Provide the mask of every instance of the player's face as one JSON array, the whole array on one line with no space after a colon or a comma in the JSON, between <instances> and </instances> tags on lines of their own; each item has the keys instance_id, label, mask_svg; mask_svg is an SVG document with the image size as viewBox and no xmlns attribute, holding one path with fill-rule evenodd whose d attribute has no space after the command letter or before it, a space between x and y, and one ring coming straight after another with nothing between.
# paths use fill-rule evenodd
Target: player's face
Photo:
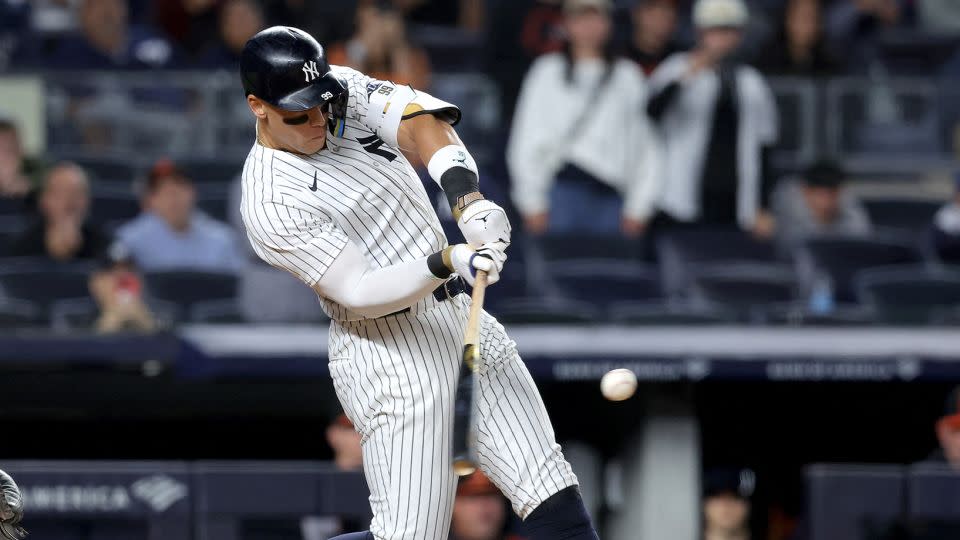
<instances>
[{"instance_id":1,"label":"player's face","mask_svg":"<svg viewBox=\"0 0 960 540\"><path fill-rule=\"evenodd\" d=\"M312 154L323 148L326 142L327 126L327 117L325 113L326 108L317 107L306 111L298 112L291 112L273 108L271 112L276 116L271 123L274 135L287 147L304 154Z\"/></svg>"},{"instance_id":2,"label":"player's face","mask_svg":"<svg viewBox=\"0 0 960 540\"><path fill-rule=\"evenodd\" d=\"M493 540L497 538L504 525L506 515L502 498L495 495L461 495L456 498L453 512L452 527L454 535L457 539L472 540Z\"/></svg>"}]
</instances>

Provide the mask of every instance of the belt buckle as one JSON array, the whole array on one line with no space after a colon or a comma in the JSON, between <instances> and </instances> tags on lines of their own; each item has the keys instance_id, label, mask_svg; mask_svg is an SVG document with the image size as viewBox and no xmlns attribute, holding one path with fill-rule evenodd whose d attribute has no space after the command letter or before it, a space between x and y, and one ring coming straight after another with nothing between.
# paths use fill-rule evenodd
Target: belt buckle
<instances>
[{"instance_id":1,"label":"belt buckle","mask_svg":"<svg viewBox=\"0 0 960 540\"><path fill-rule=\"evenodd\" d=\"M454 296L452 296L449 288L451 283L455 282L459 277L450 279L443 283L443 290L447 300L452 300Z\"/></svg>"}]
</instances>

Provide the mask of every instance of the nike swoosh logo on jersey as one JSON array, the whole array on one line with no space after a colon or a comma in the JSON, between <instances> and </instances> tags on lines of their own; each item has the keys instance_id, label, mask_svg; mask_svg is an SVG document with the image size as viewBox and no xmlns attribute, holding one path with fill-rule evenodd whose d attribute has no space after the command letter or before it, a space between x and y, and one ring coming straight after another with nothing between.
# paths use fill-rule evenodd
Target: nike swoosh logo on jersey
<instances>
[{"instance_id":1,"label":"nike swoosh logo on jersey","mask_svg":"<svg viewBox=\"0 0 960 540\"><path fill-rule=\"evenodd\" d=\"M312 187L310 185L310 190L314 192L316 192L318 188L317 179L317 173L315 170Z\"/></svg>"}]
</instances>

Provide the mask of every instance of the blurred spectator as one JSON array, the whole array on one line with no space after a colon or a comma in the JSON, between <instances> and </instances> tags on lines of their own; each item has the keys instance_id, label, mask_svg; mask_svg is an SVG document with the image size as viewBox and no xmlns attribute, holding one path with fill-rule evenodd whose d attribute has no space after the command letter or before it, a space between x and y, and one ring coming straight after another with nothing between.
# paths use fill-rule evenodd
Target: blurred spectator
<instances>
[{"instance_id":1,"label":"blurred spectator","mask_svg":"<svg viewBox=\"0 0 960 540\"><path fill-rule=\"evenodd\" d=\"M239 64L240 53L248 39L265 27L265 21L262 9L255 0L225 0L219 12L219 23L218 27L220 39L218 43L210 47L202 56L199 63L205 67L221 67L231 69L235 69Z\"/></svg>"},{"instance_id":2,"label":"blurred spectator","mask_svg":"<svg viewBox=\"0 0 960 540\"><path fill-rule=\"evenodd\" d=\"M955 0L916 0L916 6L919 23L922 27L929 30L955 33L960 32L960 3Z\"/></svg>"},{"instance_id":3,"label":"blurred spectator","mask_svg":"<svg viewBox=\"0 0 960 540\"><path fill-rule=\"evenodd\" d=\"M50 47L35 45L32 50L25 51L19 62L30 67L46 69L114 69L119 68L136 69L166 67L174 58L174 50L168 42L144 27L130 25L128 6L125 0L82 0L79 11L80 33L67 35Z\"/></svg>"},{"instance_id":4,"label":"blurred spectator","mask_svg":"<svg viewBox=\"0 0 960 540\"><path fill-rule=\"evenodd\" d=\"M217 34L211 30L217 28L219 15L218 8L221 0L153 0L153 11L155 23L165 36L192 59L197 59L208 49L216 44Z\"/></svg>"},{"instance_id":5,"label":"blurred spectator","mask_svg":"<svg viewBox=\"0 0 960 540\"><path fill-rule=\"evenodd\" d=\"M334 463L338 469L346 471L361 470L363 466L361 440L361 436L356 430L354 426L345 414L339 414L327 428L326 433L327 441L334 453Z\"/></svg>"},{"instance_id":6,"label":"blurred spectator","mask_svg":"<svg viewBox=\"0 0 960 540\"><path fill-rule=\"evenodd\" d=\"M676 0L640 0L632 10L633 33L629 51L630 57L639 64L647 75L651 74L663 60L680 50L680 45L674 40L677 26L677 13Z\"/></svg>"},{"instance_id":7,"label":"blurred spectator","mask_svg":"<svg viewBox=\"0 0 960 540\"><path fill-rule=\"evenodd\" d=\"M655 223L658 229L681 225L739 226L761 237L770 237L774 229L773 216L767 209L773 180L769 165L769 152L778 135L777 109L771 91L762 75L753 68L736 62L732 57L743 37L743 29L749 19L747 9L742 0L697 0L694 11L694 22L698 30L698 43L694 51L674 55L666 60L651 77L652 96L648 105L648 112L659 124L666 151L666 167L671 181L665 183L660 202L661 213Z\"/></svg>"},{"instance_id":8,"label":"blurred spectator","mask_svg":"<svg viewBox=\"0 0 960 540\"><path fill-rule=\"evenodd\" d=\"M786 253L790 253L808 237L824 234L839 234L848 235L869 234L871 227L867 212L857 197L845 189L846 175L837 164L824 161L807 168L800 180L784 182L776 189L772 199L776 217L778 241L784 247Z\"/></svg>"},{"instance_id":9,"label":"blurred spectator","mask_svg":"<svg viewBox=\"0 0 960 540\"><path fill-rule=\"evenodd\" d=\"M0 198L7 199L17 199L24 198L31 191L31 183L26 172L26 162L17 127L13 122L0 119Z\"/></svg>"},{"instance_id":10,"label":"blurred spectator","mask_svg":"<svg viewBox=\"0 0 960 540\"><path fill-rule=\"evenodd\" d=\"M480 471L459 480L452 516L450 540L521 540L521 537L508 533L508 515L506 499L493 483Z\"/></svg>"},{"instance_id":11,"label":"blurred spectator","mask_svg":"<svg viewBox=\"0 0 960 540\"><path fill-rule=\"evenodd\" d=\"M404 14L404 18L412 23L446 26L456 26L463 30L475 32L481 30L484 20L484 0L393 0L393 4Z\"/></svg>"},{"instance_id":12,"label":"blurred spectator","mask_svg":"<svg viewBox=\"0 0 960 540\"><path fill-rule=\"evenodd\" d=\"M898 26L903 19L905 0L835 0L827 11L826 28L832 49L842 53L849 69L863 68L876 59L876 49L877 39L883 30Z\"/></svg>"},{"instance_id":13,"label":"blurred spectator","mask_svg":"<svg viewBox=\"0 0 960 540\"><path fill-rule=\"evenodd\" d=\"M108 236L87 220L90 201L88 178L82 168L73 163L65 162L53 167L47 174L38 200L39 216L36 222L14 241L11 251L14 256L48 257L53 260L63 262L100 257L109 244Z\"/></svg>"},{"instance_id":14,"label":"blurred spectator","mask_svg":"<svg viewBox=\"0 0 960 540\"><path fill-rule=\"evenodd\" d=\"M213 219L196 209L196 192L191 180L169 160L159 160L149 174L143 204L143 211L137 218L121 227L117 232L118 237L130 251L138 266L145 271L176 270L192 270L216 272L239 272L244 264L244 258L236 243L234 235L229 226Z\"/></svg>"},{"instance_id":15,"label":"blurred spectator","mask_svg":"<svg viewBox=\"0 0 960 540\"><path fill-rule=\"evenodd\" d=\"M960 387L955 387L947 397L944 416L937 420L935 428L940 447L931 454L926 461L946 464L955 470L960 471Z\"/></svg>"},{"instance_id":16,"label":"blurred spectator","mask_svg":"<svg viewBox=\"0 0 960 540\"><path fill-rule=\"evenodd\" d=\"M156 322L143 298L142 278L138 273L129 252L123 244L115 241L106 251L100 263L100 267L90 278L90 291L98 306L100 314L95 323L95 329L101 333L108 333L133 330L138 331L153 331L156 327Z\"/></svg>"},{"instance_id":17,"label":"blurred spectator","mask_svg":"<svg viewBox=\"0 0 960 540\"><path fill-rule=\"evenodd\" d=\"M704 476L703 525L703 540L750 540L751 536L750 526L751 498L756 486L756 480L754 472L748 469L737 469L720 468L707 471Z\"/></svg>"},{"instance_id":18,"label":"blurred spectator","mask_svg":"<svg viewBox=\"0 0 960 540\"><path fill-rule=\"evenodd\" d=\"M764 48L757 62L757 67L765 73L775 75L812 76L827 76L833 74L837 65L828 53L823 34L820 0L788 0L783 21L774 41Z\"/></svg>"},{"instance_id":19,"label":"blurred spectator","mask_svg":"<svg viewBox=\"0 0 960 540\"><path fill-rule=\"evenodd\" d=\"M613 57L609 49L611 25L609 0L567 0L564 8L569 40L562 52L542 56L534 63L523 84L507 148L507 162L512 178L513 201L523 216L526 231L536 235L546 232L574 232L588 234L616 234L619 229L632 237L641 233L651 212L659 178L658 146L643 109L646 85L641 71L630 61Z\"/></svg>"},{"instance_id":20,"label":"blurred spectator","mask_svg":"<svg viewBox=\"0 0 960 540\"><path fill-rule=\"evenodd\" d=\"M954 199L942 207L936 214L932 225L933 233L933 244L939 258L944 262L955 264L960 264L960 172L955 176L956 188Z\"/></svg>"},{"instance_id":21,"label":"blurred spectator","mask_svg":"<svg viewBox=\"0 0 960 540\"><path fill-rule=\"evenodd\" d=\"M430 81L430 66L426 53L421 49L409 43L405 34L405 27L403 19L395 9L381 4L371 4L358 9L356 19L356 33L347 42L335 44L329 48L328 55L330 63L352 67L374 78L393 81L402 84L408 84L421 89L428 88Z\"/></svg>"}]
</instances>

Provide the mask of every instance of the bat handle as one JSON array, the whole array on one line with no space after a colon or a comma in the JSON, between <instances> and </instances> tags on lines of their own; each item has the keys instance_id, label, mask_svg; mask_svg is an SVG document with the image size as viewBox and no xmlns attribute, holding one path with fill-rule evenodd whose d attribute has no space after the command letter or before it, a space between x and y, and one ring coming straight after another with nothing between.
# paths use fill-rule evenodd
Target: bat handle
<instances>
[{"instance_id":1,"label":"bat handle","mask_svg":"<svg viewBox=\"0 0 960 540\"><path fill-rule=\"evenodd\" d=\"M479 323L485 297L485 290L487 286L487 272L481 270L477 270L473 286L472 299L465 335L465 344L479 345Z\"/></svg>"}]
</instances>

